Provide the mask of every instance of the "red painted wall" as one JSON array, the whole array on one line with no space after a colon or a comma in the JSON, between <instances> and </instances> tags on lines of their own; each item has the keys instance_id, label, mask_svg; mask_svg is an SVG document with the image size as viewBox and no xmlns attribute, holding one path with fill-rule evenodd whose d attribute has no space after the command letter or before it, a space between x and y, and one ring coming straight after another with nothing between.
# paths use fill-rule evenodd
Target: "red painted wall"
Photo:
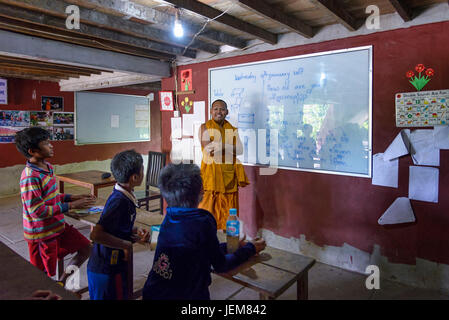
<instances>
[{"instance_id":1,"label":"red painted wall","mask_svg":"<svg viewBox=\"0 0 449 320\"><path fill-rule=\"evenodd\" d=\"M254 235L258 228L269 229L281 236L298 238L302 235L317 245L341 246L345 243L371 254L375 244L380 246L382 255L387 256L391 262L414 264L417 257L449 265L449 150L442 150L439 171L439 202L435 204L426 202L411 201L417 219L415 223L387 227L378 225L377 220L397 197L407 197L409 166L414 164L409 157L400 158L399 189L371 185L371 179L285 170L280 170L274 176L259 176L257 167L245 166L251 185L240 191L240 214L250 234ZM178 69L178 78L181 70L192 69L194 94L188 98L197 101L208 101L208 69L216 67L368 45L373 45L373 154L384 152L401 129L395 127L395 93L413 91L404 74L420 62L436 70L436 75L424 90L449 89L449 21L421 26L326 42L258 53L183 66ZM163 112L162 117L162 149L169 152L171 146L170 137L170 118L173 112ZM163 90L174 90L174 77L162 81Z\"/></svg>"},{"instance_id":2,"label":"red painted wall","mask_svg":"<svg viewBox=\"0 0 449 320\"><path fill-rule=\"evenodd\" d=\"M49 162L60 165L70 163L97 160L104 160L112 158L115 154L121 151L133 148L138 152L145 154L149 151L161 151L161 114L159 110L159 98L157 92L154 93L155 100L151 102L151 113L150 117L151 121L151 141L147 142L107 144L103 144L80 146L75 146L74 141L52 141L55 151L55 155ZM41 96L62 96L64 99L64 111L70 112L74 111L74 92L61 92L57 83L51 82L27 80L22 79L8 78L8 105L0 105L0 109L5 110L41 110ZM26 161L11 142L7 144L0 144L0 167L6 167L24 163ZM139 95L148 95L150 92L143 90L136 90L120 88L110 88L97 91L103 92ZM35 90L35 99L33 99L33 92Z\"/></svg>"}]
</instances>

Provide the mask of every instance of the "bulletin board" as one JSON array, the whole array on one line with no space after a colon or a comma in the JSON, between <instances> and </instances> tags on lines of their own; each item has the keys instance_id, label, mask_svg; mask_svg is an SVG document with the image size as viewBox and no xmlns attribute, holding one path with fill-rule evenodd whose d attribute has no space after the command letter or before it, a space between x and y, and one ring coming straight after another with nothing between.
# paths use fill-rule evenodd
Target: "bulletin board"
<instances>
[{"instance_id":1,"label":"bulletin board","mask_svg":"<svg viewBox=\"0 0 449 320\"><path fill-rule=\"evenodd\" d=\"M137 142L150 141L150 102L149 98L143 96L90 92L75 92L75 145L114 143Z\"/></svg>"}]
</instances>

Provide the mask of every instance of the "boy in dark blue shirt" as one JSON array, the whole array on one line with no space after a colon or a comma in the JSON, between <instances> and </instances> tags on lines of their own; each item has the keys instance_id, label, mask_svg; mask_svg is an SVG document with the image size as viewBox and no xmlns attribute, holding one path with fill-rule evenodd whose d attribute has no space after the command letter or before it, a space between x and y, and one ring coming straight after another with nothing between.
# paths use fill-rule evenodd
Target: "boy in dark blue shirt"
<instances>
[{"instance_id":1,"label":"boy in dark blue shirt","mask_svg":"<svg viewBox=\"0 0 449 320\"><path fill-rule=\"evenodd\" d=\"M141 184L144 176L142 156L133 150L128 150L115 155L111 163L111 170L117 182L112 193L108 199L97 225L93 228L90 238L94 243L87 267L89 292L91 300L119 300L128 298L127 282L128 258L133 242L147 242L150 234L144 230L139 230L133 227L136 216L137 201L133 193L134 187Z\"/></svg>"},{"instance_id":2,"label":"boy in dark blue shirt","mask_svg":"<svg viewBox=\"0 0 449 320\"><path fill-rule=\"evenodd\" d=\"M203 193L201 174L198 166L191 164L170 164L161 171L159 185L162 195L168 204L167 213L161 226L152 268L143 290L143 300L210 300L208 287L211 283L211 266L217 272L225 272L234 268L265 248L265 240L256 240L251 242L241 241L239 250L232 254L226 254L226 243L219 244L217 236L217 226L215 218L208 211L197 208Z\"/></svg>"}]
</instances>

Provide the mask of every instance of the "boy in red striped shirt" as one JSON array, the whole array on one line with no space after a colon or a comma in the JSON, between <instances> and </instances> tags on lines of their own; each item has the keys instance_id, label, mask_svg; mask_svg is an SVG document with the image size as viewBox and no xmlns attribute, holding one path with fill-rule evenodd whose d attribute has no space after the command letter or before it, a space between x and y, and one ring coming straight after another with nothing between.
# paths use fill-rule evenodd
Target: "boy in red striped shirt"
<instances>
[{"instance_id":1,"label":"boy in red striped shirt","mask_svg":"<svg viewBox=\"0 0 449 320\"><path fill-rule=\"evenodd\" d=\"M77 230L64 221L64 213L71 209L78 209L87 208L95 204L96 198L90 195L78 195L60 194L58 190L57 181L54 176L53 167L44 160L53 156L53 147L49 141L49 132L42 128L36 127L30 127L18 132L15 137L16 147L28 160L22 173L20 181L21 197L23 205L23 217L24 237L28 244L31 263L42 271L46 272L49 277L53 277L56 272L57 258L62 259L68 254L77 253L69 263L79 267L86 261L89 256L91 245L90 241ZM68 275L64 272L59 280L65 285Z\"/></svg>"}]
</instances>

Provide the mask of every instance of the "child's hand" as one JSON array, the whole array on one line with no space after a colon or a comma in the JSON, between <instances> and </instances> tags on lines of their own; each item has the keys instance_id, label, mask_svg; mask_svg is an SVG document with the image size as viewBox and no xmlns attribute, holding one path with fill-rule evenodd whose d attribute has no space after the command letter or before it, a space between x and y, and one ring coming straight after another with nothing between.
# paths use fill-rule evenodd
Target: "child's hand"
<instances>
[{"instance_id":1,"label":"child's hand","mask_svg":"<svg viewBox=\"0 0 449 320\"><path fill-rule=\"evenodd\" d=\"M255 247L256 251L256 253L258 253L263 250L265 249L266 245L265 240L260 238L255 238L254 240L250 241Z\"/></svg>"},{"instance_id":2,"label":"child's hand","mask_svg":"<svg viewBox=\"0 0 449 320\"><path fill-rule=\"evenodd\" d=\"M137 233L138 238L137 242L141 244L147 244L149 241L151 235L150 232L144 229L139 229Z\"/></svg>"},{"instance_id":3,"label":"child's hand","mask_svg":"<svg viewBox=\"0 0 449 320\"><path fill-rule=\"evenodd\" d=\"M242 235L244 236L239 240L239 248L240 248L246 245L248 242L246 239L246 234Z\"/></svg>"},{"instance_id":4,"label":"child's hand","mask_svg":"<svg viewBox=\"0 0 449 320\"><path fill-rule=\"evenodd\" d=\"M96 199L96 197L90 194L84 194L80 195L71 195L71 200L72 202L78 200L86 198L92 198Z\"/></svg>"},{"instance_id":5,"label":"child's hand","mask_svg":"<svg viewBox=\"0 0 449 320\"><path fill-rule=\"evenodd\" d=\"M88 198L83 198L73 201L69 203L69 208L72 209L85 209L93 206L95 203L97 199L93 196L89 196Z\"/></svg>"}]
</instances>

